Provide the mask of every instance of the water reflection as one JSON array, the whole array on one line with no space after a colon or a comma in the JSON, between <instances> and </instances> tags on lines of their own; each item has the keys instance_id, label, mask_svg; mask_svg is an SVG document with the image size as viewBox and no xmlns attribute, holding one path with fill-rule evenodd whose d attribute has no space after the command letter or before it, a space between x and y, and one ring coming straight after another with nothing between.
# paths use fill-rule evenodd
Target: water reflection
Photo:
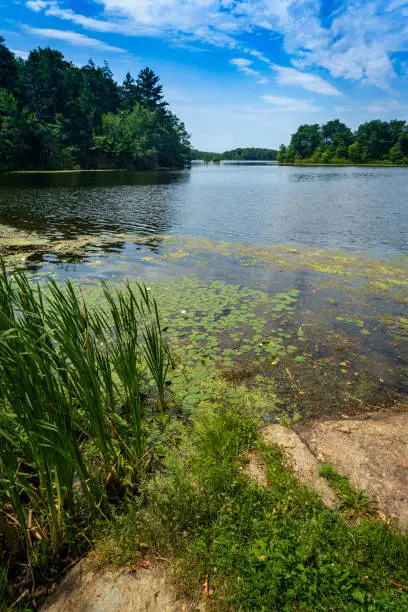
<instances>
[{"instance_id":1,"label":"water reflection","mask_svg":"<svg viewBox=\"0 0 408 612\"><path fill-rule=\"evenodd\" d=\"M229 164L195 164L189 171L132 173L124 172L80 172L56 174L20 174L0 175L0 224L19 229L34 230L43 235L64 239L85 235L105 233L147 235L169 233L205 237L210 239L264 244L291 244L370 252L380 256L408 252L408 168L361 168L282 167L272 163L250 164L235 163Z\"/></svg>"},{"instance_id":2,"label":"water reflection","mask_svg":"<svg viewBox=\"0 0 408 612\"><path fill-rule=\"evenodd\" d=\"M20 230L29 230L60 239L69 239L79 235L132 232L142 235L169 233L177 219L178 211L173 197L174 185L187 183L190 179L190 172L154 172L138 173L116 172L80 172L56 174L48 173L13 174L0 176L0 224L7 225Z\"/></svg>"}]
</instances>

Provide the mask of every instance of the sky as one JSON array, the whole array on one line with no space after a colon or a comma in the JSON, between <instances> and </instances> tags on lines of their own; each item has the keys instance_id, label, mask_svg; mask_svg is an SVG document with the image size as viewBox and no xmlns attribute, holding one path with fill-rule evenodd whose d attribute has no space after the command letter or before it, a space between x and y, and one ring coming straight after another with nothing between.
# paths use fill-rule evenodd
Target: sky
<instances>
[{"instance_id":1,"label":"sky","mask_svg":"<svg viewBox=\"0 0 408 612\"><path fill-rule=\"evenodd\" d=\"M362 122L373 119L408 119L408 0L147 0L0 0L0 32L6 39L6 44L18 55L26 57L31 48L49 46L60 49L68 60L82 66L92 57L96 63L108 62L117 80L121 82L128 71L135 76L146 64L159 75L172 110L184 121L193 145L198 149L219 152L241 146L277 148L281 143L288 143L293 132L303 123L319 123L338 118L354 129Z\"/></svg>"}]
</instances>

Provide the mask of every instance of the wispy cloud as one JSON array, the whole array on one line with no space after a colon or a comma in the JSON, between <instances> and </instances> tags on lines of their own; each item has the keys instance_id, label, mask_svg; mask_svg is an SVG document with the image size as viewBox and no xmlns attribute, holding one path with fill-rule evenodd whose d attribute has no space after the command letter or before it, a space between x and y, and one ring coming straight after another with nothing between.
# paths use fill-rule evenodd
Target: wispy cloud
<instances>
[{"instance_id":1,"label":"wispy cloud","mask_svg":"<svg viewBox=\"0 0 408 612\"><path fill-rule=\"evenodd\" d=\"M263 95L261 99L279 109L282 109L288 112L317 112L321 110L320 107L318 107L310 101L273 95Z\"/></svg>"},{"instance_id":2,"label":"wispy cloud","mask_svg":"<svg viewBox=\"0 0 408 612\"><path fill-rule=\"evenodd\" d=\"M45 14L48 16L56 17L91 30L110 33L115 32L121 32L126 33L128 25L125 21L118 20L118 21L95 19L76 13L71 9L62 9L54 2L43 2L43 0L31 0L31 1L46 4L45 9ZM27 3L30 9L30 2Z\"/></svg>"},{"instance_id":3,"label":"wispy cloud","mask_svg":"<svg viewBox=\"0 0 408 612\"><path fill-rule=\"evenodd\" d=\"M59 0L28 0L26 5L37 12L43 10L47 15L60 18L90 30L102 32L118 32L128 35L162 36L173 40L177 38L187 43L198 42L233 49L248 54L260 61L269 62L265 54L242 44L242 36L262 30L269 36L281 35L292 65L305 76L301 77L294 72L277 70L280 84L296 84L313 92L336 95L335 88L316 75L314 80L309 73L310 69L323 68L335 79L340 78L372 84L387 90L396 75L394 65L397 60L393 54L407 49L408 29L406 15L408 2L401 0L344 0L336 4L336 10L328 14L326 10L323 22L321 14L321 3L305 0L98 0L96 4L102 8L98 18L92 18L61 7ZM251 65L247 70L256 70Z\"/></svg>"},{"instance_id":4,"label":"wispy cloud","mask_svg":"<svg viewBox=\"0 0 408 612\"><path fill-rule=\"evenodd\" d=\"M353 109L349 106L338 105L334 106L335 113L344 113L351 112Z\"/></svg>"},{"instance_id":5,"label":"wispy cloud","mask_svg":"<svg viewBox=\"0 0 408 612\"><path fill-rule=\"evenodd\" d=\"M257 78L257 83L264 84L268 82L268 79L265 77L258 71L252 68L251 66L253 63L252 61L245 58L235 58L230 60L230 64L234 66L241 72L249 76Z\"/></svg>"},{"instance_id":6,"label":"wispy cloud","mask_svg":"<svg viewBox=\"0 0 408 612\"><path fill-rule=\"evenodd\" d=\"M275 64L271 64L271 68L277 73L277 80L280 85L285 85L298 86L309 91L315 92L320 94L337 96L342 95L340 91L332 85L319 76L309 73L301 72L293 68L280 66Z\"/></svg>"},{"instance_id":7,"label":"wispy cloud","mask_svg":"<svg viewBox=\"0 0 408 612\"><path fill-rule=\"evenodd\" d=\"M61 41L73 46L90 47L99 51L107 51L117 53L127 53L124 49L110 45L104 42L73 31L62 30L42 28L36 28L24 25L22 26L25 31L34 36L38 36L42 39L52 39Z\"/></svg>"},{"instance_id":8,"label":"wispy cloud","mask_svg":"<svg viewBox=\"0 0 408 612\"><path fill-rule=\"evenodd\" d=\"M379 104L370 104L366 106L366 110L371 113L377 113L382 114L387 113L387 108Z\"/></svg>"}]
</instances>

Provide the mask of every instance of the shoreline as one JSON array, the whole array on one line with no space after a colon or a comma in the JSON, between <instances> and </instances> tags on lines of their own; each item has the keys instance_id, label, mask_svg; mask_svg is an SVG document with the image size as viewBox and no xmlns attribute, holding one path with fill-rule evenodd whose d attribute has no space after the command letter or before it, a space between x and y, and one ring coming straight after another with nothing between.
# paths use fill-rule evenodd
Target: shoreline
<instances>
[{"instance_id":1,"label":"shoreline","mask_svg":"<svg viewBox=\"0 0 408 612\"><path fill-rule=\"evenodd\" d=\"M347 164L320 163L304 162L291 162L293 163L285 162L277 162L277 166L295 166L328 167L374 167L397 168L408 168L408 164L390 164L371 162L373 163Z\"/></svg>"},{"instance_id":2,"label":"shoreline","mask_svg":"<svg viewBox=\"0 0 408 612\"><path fill-rule=\"evenodd\" d=\"M139 173L171 171L179 171L191 167L187 165L183 167L161 167L146 169L118 169L114 168L110 169L71 169L49 170L8 170L0 171L0 176L17 175L24 174L22 175L34 174L65 174L110 173Z\"/></svg>"},{"instance_id":3,"label":"shoreline","mask_svg":"<svg viewBox=\"0 0 408 612\"><path fill-rule=\"evenodd\" d=\"M182 168L161 167L141 170L141 169L78 169L44 170L6 170L0 172L0 176L19 175L49 175L70 174L115 173L133 173L165 172L185 170L191 166L185 166ZM373 168L377 167L386 168L408 168L408 164L387 164L381 163L351 164L344 164L296 162L291 163L287 162L276 162L268 165L302 167L328 167L332 168L339 167L362 167ZM255 165L258 160L251 162Z\"/></svg>"}]
</instances>

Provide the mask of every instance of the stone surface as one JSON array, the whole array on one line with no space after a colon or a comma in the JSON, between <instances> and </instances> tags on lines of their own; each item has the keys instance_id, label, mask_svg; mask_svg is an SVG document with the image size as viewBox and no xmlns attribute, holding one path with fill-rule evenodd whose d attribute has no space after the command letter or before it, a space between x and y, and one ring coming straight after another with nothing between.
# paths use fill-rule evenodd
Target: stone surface
<instances>
[{"instance_id":1,"label":"stone surface","mask_svg":"<svg viewBox=\"0 0 408 612\"><path fill-rule=\"evenodd\" d=\"M302 484L315 490L327 506L333 508L336 506L336 496L326 480L319 475L320 464L317 458L297 434L297 433L290 429L281 425L276 424L267 427L262 430L262 437L266 443L279 445L293 467L295 475Z\"/></svg>"},{"instance_id":2,"label":"stone surface","mask_svg":"<svg viewBox=\"0 0 408 612\"><path fill-rule=\"evenodd\" d=\"M390 517L398 519L402 526L408 526L408 413L388 414L380 414L376 413L350 419L345 422L341 419L320 420L312 421L297 427L297 432L312 452L323 462L330 463L341 475L346 477L359 488L364 489L369 497L377 501L381 509Z\"/></svg>"},{"instance_id":3,"label":"stone surface","mask_svg":"<svg viewBox=\"0 0 408 612\"><path fill-rule=\"evenodd\" d=\"M185 612L193 608L176 599L171 588L166 582L164 569L160 566L139 569L130 573L124 569L118 570L108 569L94 571L89 565L88 560L84 559L69 572L56 591L42 608L42 612Z\"/></svg>"}]
</instances>

